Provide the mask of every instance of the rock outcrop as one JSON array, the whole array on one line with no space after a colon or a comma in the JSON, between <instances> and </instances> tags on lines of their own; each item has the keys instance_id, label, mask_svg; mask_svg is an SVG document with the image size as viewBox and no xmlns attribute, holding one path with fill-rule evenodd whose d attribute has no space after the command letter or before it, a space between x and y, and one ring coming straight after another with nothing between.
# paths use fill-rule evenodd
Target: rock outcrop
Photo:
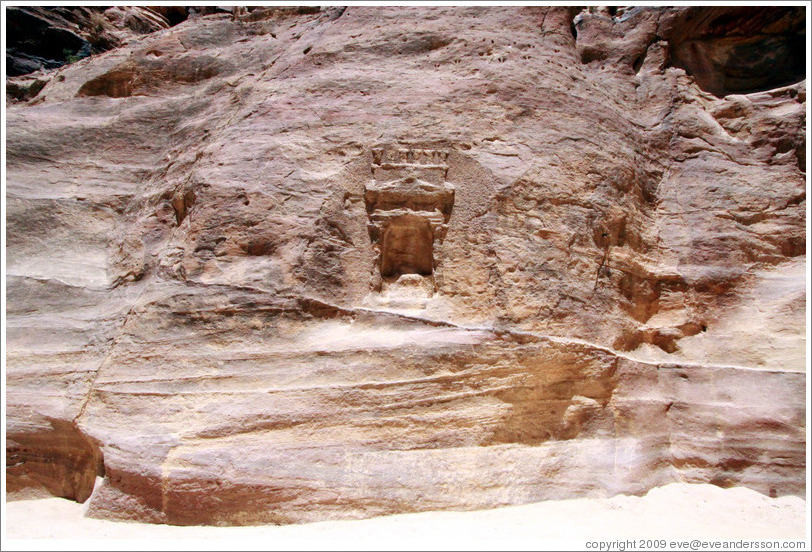
<instances>
[{"instance_id":1,"label":"rock outcrop","mask_svg":"<svg viewBox=\"0 0 812 552\"><path fill-rule=\"evenodd\" d=\"M11 498L47 494L87 500L90 516L178 524L290 523L445 508L466 509L570 497L636 493L674 481L742 485L773 495L805 493L806 85L802 55L804 10L799 8L647 8L584 10L562 7L352 7L342 8L262 8L193 17L48 72L38 89L25 88L32 76L10 79L7 115L7 481Z\"/></svg>"}]
</instances>

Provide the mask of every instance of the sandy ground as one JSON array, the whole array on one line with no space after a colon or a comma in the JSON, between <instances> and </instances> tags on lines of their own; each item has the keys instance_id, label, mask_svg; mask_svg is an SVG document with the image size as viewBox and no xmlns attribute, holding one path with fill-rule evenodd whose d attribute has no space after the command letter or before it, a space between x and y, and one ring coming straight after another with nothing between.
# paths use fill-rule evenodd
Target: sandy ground
<instances>
[{"instance_id":1,"label":"sandy ground","mask_svg":"<svg viewBox=\"0 0 812 552\"><path fill-rule=\"evenodd\" d=\"M540 549L562 544L582 548L587 541L656 538L669 540L692 539L804 539L806 535L806 501L797 497L770 498L745 488L723 489L709 485L672 484L651 491L644 497L617 496L609 499L582 499L553 501L474 512L435 512L389 516L357 521L337 521L287 526L221 527L184 527L114 522L84 518L80 504L57 498L8 502L4 518L4 549L55 549L61 545L56 541L39 539L173 539L168 545L175 549L184 548L183 543L174 539L187 539L193 549L327 549L350 550L403 549ZM65 549L125 549L127 542L61 541ZM152 540L143 549L158 549L159 543ZM136 541L128 541L131 546L137 546Z\"/></svg>"}]
</instances>

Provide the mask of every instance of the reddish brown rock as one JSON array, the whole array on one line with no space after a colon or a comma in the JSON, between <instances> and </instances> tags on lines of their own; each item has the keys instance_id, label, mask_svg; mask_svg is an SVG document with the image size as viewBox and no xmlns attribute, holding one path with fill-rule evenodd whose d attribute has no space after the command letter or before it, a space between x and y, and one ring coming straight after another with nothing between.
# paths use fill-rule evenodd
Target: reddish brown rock
<instances>
[{"instance_id":1,"label":"reddish brown rock","mask_svg":"<svg viewBox=\"0 0 812 552\"><path fill-rule=\"evenodd\" d=\"M805 80L789 69L777 81L763 80L763 64L691 65L727 45L784 40L790 67L800 8L759 11L763 26L747 24L748 12L737 9L639 8L618 11L520 7L260 9L195 17L51 72L42 88L8 103L7 475L12 496L46 492L84 500L93 516L179 524L288 523L445 508L470 509L559 498L637 493L674 480L745 486L770 494L803 494L805 482ZM706 40L695 59L673 54L687 40Z\"/></svg>"}]
</instances>

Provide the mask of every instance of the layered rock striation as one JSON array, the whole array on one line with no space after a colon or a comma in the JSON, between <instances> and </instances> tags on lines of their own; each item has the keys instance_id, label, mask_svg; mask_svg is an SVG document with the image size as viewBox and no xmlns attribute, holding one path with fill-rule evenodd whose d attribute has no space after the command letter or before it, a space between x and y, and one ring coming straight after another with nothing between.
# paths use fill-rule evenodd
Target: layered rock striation
<instances>
[{"instance_id":1,"label":"layered rock striation","mask_svg":"<svg viewBox=\"0 0 812 552\"><path fill-rule=\"evenodd\" d=\"M88 502L90 516L178 524L290 523L434 509L467 509L571 497L639 493L674 480L744 486L773 495L805 493L806 80L798 56L805 21L803 8L645 8L586 10L562 7L351 7L343 8L260 8L191 18L46 73L40 90L7 99L7 479L10 498L49 493Z\"/></svg>"}]
</instances>

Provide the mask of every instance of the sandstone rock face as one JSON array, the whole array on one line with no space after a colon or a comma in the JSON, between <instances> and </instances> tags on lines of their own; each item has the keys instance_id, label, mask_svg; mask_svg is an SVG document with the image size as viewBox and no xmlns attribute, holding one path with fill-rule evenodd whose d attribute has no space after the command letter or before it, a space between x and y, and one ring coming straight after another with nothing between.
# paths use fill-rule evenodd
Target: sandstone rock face
<instances>
[{"instance_id":1,"label":"sandstone rock face","mask_svg":"<svg viewBox=\"0 0 812 552\"><path fill-rule=\"evenodd\" d=\"M570 497L639 493L672 481L743 485L773 495L805 493L805 82L795 51L804 8L736 9L643 8L583 11L559 7L267 8L197 16L53 71L39 91L7 103L7 472L10 497L49 494L87 500L91 516L179 524L289 523L444 508L465 509ZM783 45L772 78L763 60L740 53L766 43Z\"/></svg>"}]
</instances>

